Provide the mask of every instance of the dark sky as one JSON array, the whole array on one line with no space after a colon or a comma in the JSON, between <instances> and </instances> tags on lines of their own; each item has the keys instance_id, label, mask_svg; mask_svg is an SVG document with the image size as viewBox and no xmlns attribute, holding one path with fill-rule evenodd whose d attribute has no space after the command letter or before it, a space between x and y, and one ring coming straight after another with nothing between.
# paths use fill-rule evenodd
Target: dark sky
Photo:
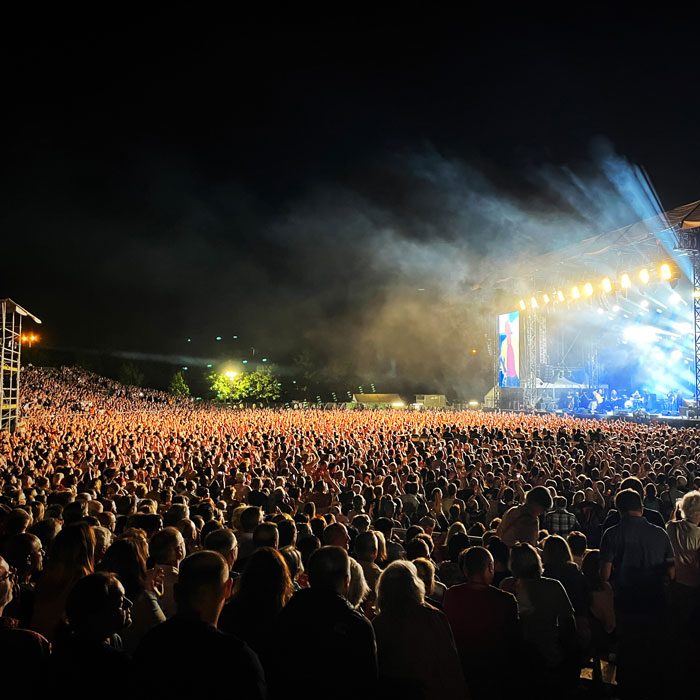
<instances>
[{"instance_id":1,"label":"dark sky","mask_svg":"<svg viewBox=\"0 0 700 700\"><path fill-rule=\"evenodd\" d=\"M510 258L546 242L536 240L537 224L564 214L551 180L565 170L589 183L598 178L596 156L602 142L622 159L644 167L666 209L700 198L697 51L691 30L609 21L599 25L472 22L463 29L388 26L371 30L234 25L214 20L191 22L183 14L176 25L134 20L127 28L17 25L3 49L4 154L1 296L10 296L43 318L46 343L55 347L102 348L164 354L212 355L214 335L222 335L232 355L256 350L282 363L304 347L324 357L366 350L365 365L396 373L396 365L384 333L419 354L443 341L427 319L443 324L447 307L463 318L448 278L459 277L462 289L506 252ZM588 233L609 222L630 223L634 216L606 216L582 227ZM454 268L456 249L472 272L463 274ZM439 366L452 363L452 350L432 357ZM494 227L500 251L491 248Z\"/></svg>"}]
</instances>

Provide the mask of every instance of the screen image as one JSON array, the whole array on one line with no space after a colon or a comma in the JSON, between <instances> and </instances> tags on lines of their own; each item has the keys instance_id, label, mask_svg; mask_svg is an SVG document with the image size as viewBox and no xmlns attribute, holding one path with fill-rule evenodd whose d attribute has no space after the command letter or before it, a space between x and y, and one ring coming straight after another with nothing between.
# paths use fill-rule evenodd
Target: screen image
<instances>
[{"instance_id":1,"label":"screen image","mask_svg":"<svg viewBox=\"0 0 700 700\"><path fill-rule=\"evenodd\" d=\"M520 387L519 342L519 312L498 315L498 325L500 354L499 363L499 387Z\"/></svg>"}]
</instances>

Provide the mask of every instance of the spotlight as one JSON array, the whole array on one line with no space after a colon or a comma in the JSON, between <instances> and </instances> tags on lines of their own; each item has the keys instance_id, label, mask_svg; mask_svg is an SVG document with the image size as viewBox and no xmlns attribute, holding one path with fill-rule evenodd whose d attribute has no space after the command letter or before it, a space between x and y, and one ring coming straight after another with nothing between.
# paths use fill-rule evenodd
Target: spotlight
<instances>
[{"instance_id":1,"label":"spotlight","mask_svg":"<svg viewBox=\"0 0 700 700\"><path fill-rule=\"evenodd\" d=\"M662 280L670 280L672 276L671 268L668 263L665 263L660 266L660 276Z\"/></svg>"},{"instance_id":2,"label":"spotlight","mask_svg":"<svg viewBox=\"0 0 700 700\"><path fill-rule=\"evenodd\" d=\"M640 303L640 304L642 308L647 309L649 306L649 301L645 299L643 299Z\"/></svg>"},{"instance_id":3,"label":"spotlight","mask_svg":"<svg viewBox=\"0 0 700 700\"><path fill-rule=\"evenodd\" d=\"M644 284L648 283L650 278L648 270L644 267L639 273L639 277L640 281Z\"/></svg>"},{"instance_id":4,"label":"spotlight","mask_svg":"<svg viewBox=\"0 0 700 700\"><path fill-rule=\"evenodd\" d=\"M537 301L536 297L532 296L530 302L532 309L537 309L539 305Z\"/></svg>"},{"instance_id":5,"label":"spotlight","mask_svg":"<svg viewBox=\"0 0 700 700\"><path fill-rule=\"evenodd\" d=\"M592 296L593 292L593 287L591 283L589 282L584 285L584 292L585 296Z\"/></svg>"},{"instance_id":6,"label":"spotlight","mask_svg":"<svg viewBox=\"0 0 700 700\"><path fill-rule=\"evenodd\" d=\"M621 287L624 289L629 289L631 286L631 281L629 275L625 272L621 277Z\"/></svg>"},{"instance_id":7,"label":"spotlight","mask_svg":"<svg viewBox=\"0 0 700 700\"><path fill-rule=\"evenodd\" d=\"M557 299L559 302L563 302L565 299L564 293L561 291L557 291L556 294Z\"/></svg>"},{"instance_id":8,"label":"spotlight","mask_svg":"<svg viewBox=\"0 0 700 700\"><path fill-rule=\"evenodd\" d=\"M614 305L612 308L612 311L616 313L620 310L620 307L618 305Z\"/></svg>"},{"instance_id":9,"label":"spotlight","mask_svg":"<svg viewBox=\"0 0 700 700\"><path fill-rule=\"evenodd\" d=\"M603 291L606 293L610 293L612 290L612 284L609 278L607 277L603 279L602 284Z\"/></svg>"},{"instance_id":10,"label":"spotlight","mask_svg":"<svg viewBox=\"0 0 700 700\"><path fill-rule=\"evenodd\" d=\"M524 311L526 308L526 303L522 298L519 302L520 309Z\"/></svg>"},{"instance_id":11,"label":"spotlight","mask_svg":"<svg viewBox=\"0 0 700 700\"><path fill-rule=\"evenodd\" d=\"M581 295L579 290L577 286L574 286L572 290L572 297L575 299L579 299Z\"/></svg>"},{"instance_id":12,"label":"spotlight","mask_svg":"<svg viewBox=\"0 0 700 700\"><path fill-rule=\"evenodd\" d=\"M674 360L680 360L682 356L682 352L680 350L676 349L672 351L671 356Z\"/></svg>"},{"instance_id":13,"label":"spotlight","mask_svg":"<svg viewBox=\"0 0 700 700\"><path fill-rule=\"evenodd\" d=\"M543 296L543 301L545 305L550 303L550 298L546 292Z\"/></svg>"},{"instance_id":14,"label":"spotlight","mask_svg":"<svg viewBox=\"0 0 700 700\"><path fill-rule=\"evenodd\" d=\"M597 310L597 313L601 315L605 312L604 311L603 308L599 307Z\"/></svg>"}]
</instances>

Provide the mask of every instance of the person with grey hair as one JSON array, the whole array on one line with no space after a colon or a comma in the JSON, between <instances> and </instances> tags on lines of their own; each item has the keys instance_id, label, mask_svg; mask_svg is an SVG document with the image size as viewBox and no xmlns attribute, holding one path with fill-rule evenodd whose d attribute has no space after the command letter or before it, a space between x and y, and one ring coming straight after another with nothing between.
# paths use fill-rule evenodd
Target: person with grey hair
<instances>
[{"instance_id":1,"label":"person with grey hair","mask_svg":"<svg viewBox=\"0 0 700 700\"><path fill-rule=\"evenodd\" d=\"M371 590L367 583L362 566L353 558L349 558L350 568L350 583L346 597L351 606L355 609L360 609L362 605L366 600L371 592Z\"/></svg>"},{"instance_id":2,"label":"person with grey hair","mask_svg":"<svg viewBox=\"0 0 700 700\"><path fill-rule=\"evenodd\" d=\"M426 700L439 700L443 698L466 698L467 690L460 662L450 627L445 615L425 602L425 587L418 575L415 565L407 561L394 561L382 572L377 585L377 605L380 613L373 621L377 642L379 665L380 689L392 696L422 697Z\"/></svg>"},{"instance_id":3,"label":"person with grey hair","mask_svg":"<svg viewBox=\"0 0 700 700\"><path fill-rule=\"evenodd\" d=\"M685 494L678 505L680 519L672 520L667 523L666 530L672 545L676 569L675 583L688 587L696 589L700 587L700 491L692 491Z\"/></svg>"}]
</instances>

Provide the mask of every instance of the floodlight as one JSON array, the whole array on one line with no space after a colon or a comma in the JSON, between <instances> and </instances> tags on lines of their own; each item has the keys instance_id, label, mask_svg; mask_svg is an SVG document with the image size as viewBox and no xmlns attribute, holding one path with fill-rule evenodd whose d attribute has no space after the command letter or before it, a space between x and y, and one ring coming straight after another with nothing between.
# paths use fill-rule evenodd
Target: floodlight
<instances>
[{"instance_id":1,"label":"floodlight","mask_svg":"<svg viewBox=\"0 0 700 700\"><path fill-rule=\"evenodd\" d=\"M648 283L650 278L648 270L644 267L639 273L639 277L640 281L644 284Z\"/></svg>"},{"instance_id":2,"label":"floodlight","mask_svg":"<svg viewBox=\"0 0 700 700\"><path fill-rule=\"evenodd\" d=\"M591 283L589 282L584 285L584 292L585 296L591 296L593 293L593 287Z\"/></svg>"},{"instance_id":3,"label":"floodlight","mask_svg":"<svg viewBox=\"0 0 700 700\"><path fill-rule=\"evenodd\" d=\"M581 295L579 290L577 286L574 286L572 290L572 297L575 299L579 299Z\"/></svg>"},{"instance_id":4,"label":"floodlight","mask_svg":"<svg viewBox=\"0 0 700 700\"><path fill-rule=\"evenodd\" d=\"M631 281L629 275L625 272L621 277L621 287L624 289L629 289L631 286Z\"/></svg>"},{"instance_id":5,"label":"floodlight","mask_svg":"<svg viewBox=\"0 0 700 700\"><path fill-rule=\"evenodd\" d=\"M670 280L672 276L671 268L668 263L663 263L660 267L660 276L662 280Z\"/></svg>"},{"instance_id":6,"label":"floodlight","mask_svg":"<svg viewBox=\"0 0 700 700\"><path fill-rule=\"evenodd\" d=\"M612 284L609 278L607 277L602 280L602 287L604 292L609 294L612 290Z\"/></svg>"}]
</instances>

